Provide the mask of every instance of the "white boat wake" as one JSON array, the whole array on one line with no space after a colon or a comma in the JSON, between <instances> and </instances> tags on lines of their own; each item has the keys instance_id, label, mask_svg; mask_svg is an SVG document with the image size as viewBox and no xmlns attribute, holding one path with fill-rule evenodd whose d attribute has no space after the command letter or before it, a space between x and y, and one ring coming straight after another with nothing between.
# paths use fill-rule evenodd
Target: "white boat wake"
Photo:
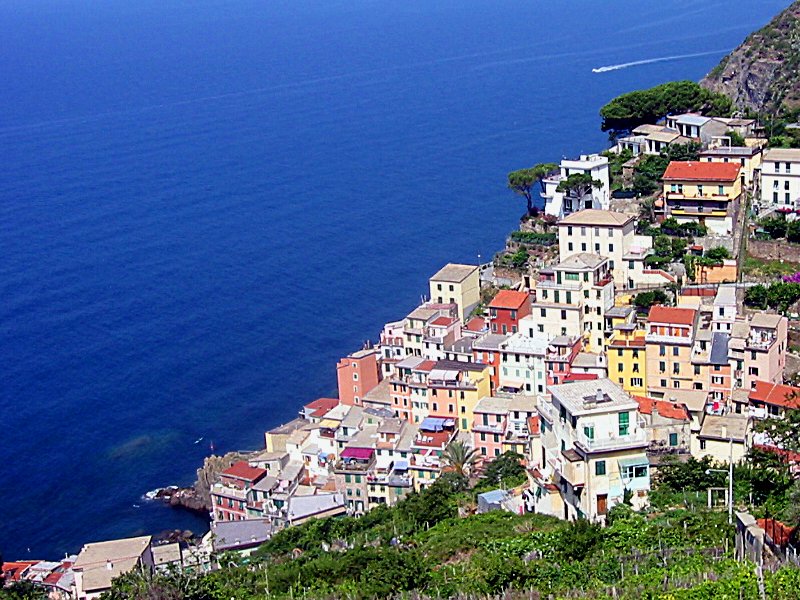
<instances>
[{"instance_id":1,"label":"white boat wake","mask_svg":"<svg viewBox=\"0 0 800 600\"><path fill-rule=\"evenodd\" d=\"M602 73L619 70L627 68L641 65L685 59L726 53L730 50L717 50L706 52L660 57L629 62L599 67L591 69L593 73Z\"/></svg>"}]
</instances>

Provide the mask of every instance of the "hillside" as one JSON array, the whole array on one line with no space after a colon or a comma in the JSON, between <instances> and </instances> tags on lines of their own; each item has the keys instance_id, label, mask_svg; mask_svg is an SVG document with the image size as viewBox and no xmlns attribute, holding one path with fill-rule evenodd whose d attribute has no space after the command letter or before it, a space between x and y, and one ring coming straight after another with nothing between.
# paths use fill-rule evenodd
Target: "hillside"
<instances>
[{"instance_id":1,"label":"hillside","mask_svg":"<svg viewBox=\"0 0 800 600\"><path fill-rule=\"evenodd\" d=\"M796 75L800 61L800 0L798 0L778 15L766 26L748 36L742 44L726 57L701 81L701 85L713 91L729 96L738 108L761 112L780 113L800 108L800 78Z\"/></svg>"}]
</instances>

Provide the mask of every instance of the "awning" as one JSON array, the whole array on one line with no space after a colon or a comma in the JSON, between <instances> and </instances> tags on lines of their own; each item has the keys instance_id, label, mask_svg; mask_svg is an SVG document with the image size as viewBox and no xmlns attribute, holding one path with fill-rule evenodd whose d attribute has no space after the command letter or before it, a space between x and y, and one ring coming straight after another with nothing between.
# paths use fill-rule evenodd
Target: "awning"
<instances>
[{"instance_id":1,"label":"awning","mask_svg":"<svg viewBox=\"0 0 800 600\"><path fill-rule=\"evenodd\" d=\"M369 460L374 454L374 449L368 448L348 447L343 450L340 456L343 460L344 459Z\"/></svg>"},{"instance_id":2,"label":"awning","mask_svg":"<svg viewBox=\"0 0 800 600\"><path fill-rule=\"evenodd\" d=\"M409 464L407 460L399 460L394 463L394 470L397 471L407 471L409 468Z\"/></svg>"},{"instance_id":3,"label":"awning","mask_svg":"<svg viewBox=\"0 0 800 600\"><path fill-rule=\"evenodd\" d=\"M618 461L620 468L628 467L645 466L649 466L649 460L645 455L640 457L628 458L620 458Z\"/></svg>"},{"instance_id":4,"label":"awning","mask_svg":"<svg viewBox=\"0 0 800 600\"><path fill-rule=\"evenodd\" d=\"M337 429L341 422L333 419L322 419L319 423L319 428Z\"/></svg>"},{"instance_id":5,"label":"awning","mask_svg":"<svg viewBox=\"0 0 800 600\"><path fill-rule=\"evenodd\" d=\"M420 429L427 431L437 432L441 431L446 427L451 427L455 425L454 419L434 417L425 417L420 425Z\"/></svg>"}]
</instances>

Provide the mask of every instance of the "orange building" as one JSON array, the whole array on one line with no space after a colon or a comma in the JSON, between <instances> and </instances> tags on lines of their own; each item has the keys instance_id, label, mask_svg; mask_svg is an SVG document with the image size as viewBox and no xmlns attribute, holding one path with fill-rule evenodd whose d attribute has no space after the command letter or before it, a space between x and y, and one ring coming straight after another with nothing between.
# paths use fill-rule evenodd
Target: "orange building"
<instances>
[{"instance_id":1,"label":"orange building","mask_svg":"<svg viewBox=\"0 0 800 600\"><path fill-rule=\"evenodd\" d=\"M353 353L341 359L337 365L337 371L338 387L340 403L349 406L362 406L364 395L377 386L380 381L380 373L378 363L378 350L371 348Z\"/></svg>"}]
</instances>

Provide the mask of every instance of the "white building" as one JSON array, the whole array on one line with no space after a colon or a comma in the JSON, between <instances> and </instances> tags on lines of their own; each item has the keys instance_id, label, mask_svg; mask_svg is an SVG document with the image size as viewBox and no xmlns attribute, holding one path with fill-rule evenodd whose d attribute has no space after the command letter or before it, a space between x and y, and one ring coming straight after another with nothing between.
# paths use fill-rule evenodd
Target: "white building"
<instances>
[{"instance_id":1,"label":"white building","mask_svg":"<svg viewBox=\"0 0 800 600\"><path fill-rule=\"evenodd\" d=\"M577 253L592 253L608 258L616 289L629 289L645 283L645 271L644 259L652 250L652 237L637 235L635 230L636 216L632 214L596 209L586 209L570 214L558 222L559 244L559 257L562 261ZM653 283L649 278L646 283Z\"/></svg>"},{"instance_id":2,"label":"white building","mask_svg":"<svg viewBox=\"0 0 800 600\"><path fill-rule=\"evenodd\" d=\"M520 333L516 333L500 344L501 360L499 378L499 385L501 390L526 393L545 393L546 382L545 356L547 352L548 340L545 334L539 334L535 337L529 337Z\"/></svg>"},{"instance_id":3,"label":"white building","mask_svg":"<svg viewBox=\"0 0 800 600\"><path fill-rule=\"evenodd\" d=\"M645 505L650 485L649 462L646 453L649 438L645 423L638 414L639 404L618 386L606 378L549 386L551 400L541 400L538 405L541 427L541 469L539 481L542 488L542 497L555 495L554 485L560 500L556 502L552 496L545 501L549 511L566 519L586 518L602 522L609 509L624 500L627 491L635 507Z\"/></svg>"},{"instance_id":4,"label":"white building","mask_svg":"<svg viewBox=\"0 0 800 600\"><path fill-rule=\"evenodd\" d=\"M587 350L600 351L604 348L605 326L605 313L614 305L614 282L610 272L608 259L594 254L578 253L553 266L541 269L539 279L536 283L536 299L532 304L532 314L519 322L523 331L531 328L551 339L560 336L582 336Z\"/></svg>"},{"instance_id":5,"label":"white building","mask_svg":"<svg viewBox=\"0 0 800 600\"><path fill-rule=\"evenodd\" d=\"M761 173L761 201L762 209L766 207L791 208L791 209L800 208L800 149L771 148L764 152Z\"/></svg>"},{"instance_id":6,"label":"white building","mask_svg":"<svg viewBox=\"0 0 800 600\"><path fill-rule=\"evenodd\" d=\"M573 160L565 159L561 161L558 174L544 179L543 184L542 196L545 201L545 213L559 218L585 208L591 208L607 210L610 204L610 180L608 158L597 154L581 155L579 159ZM592 178L601 182L601 187L592 189L590 193L582 198L571 198L556 190L559 184L573 174L590 174Z\"/></svg>"},{"instance_id":7,"label":"white building","mask_svg":"<svg viewBox=\"0 0 800 600\"><path fill-rule=\"evenodd\" d=\"M715 296L713 305L712 328L713 332L722 332L731 333L737 316L736 286L732 285L720 285Z\"/></svg>"}]
</instances>

